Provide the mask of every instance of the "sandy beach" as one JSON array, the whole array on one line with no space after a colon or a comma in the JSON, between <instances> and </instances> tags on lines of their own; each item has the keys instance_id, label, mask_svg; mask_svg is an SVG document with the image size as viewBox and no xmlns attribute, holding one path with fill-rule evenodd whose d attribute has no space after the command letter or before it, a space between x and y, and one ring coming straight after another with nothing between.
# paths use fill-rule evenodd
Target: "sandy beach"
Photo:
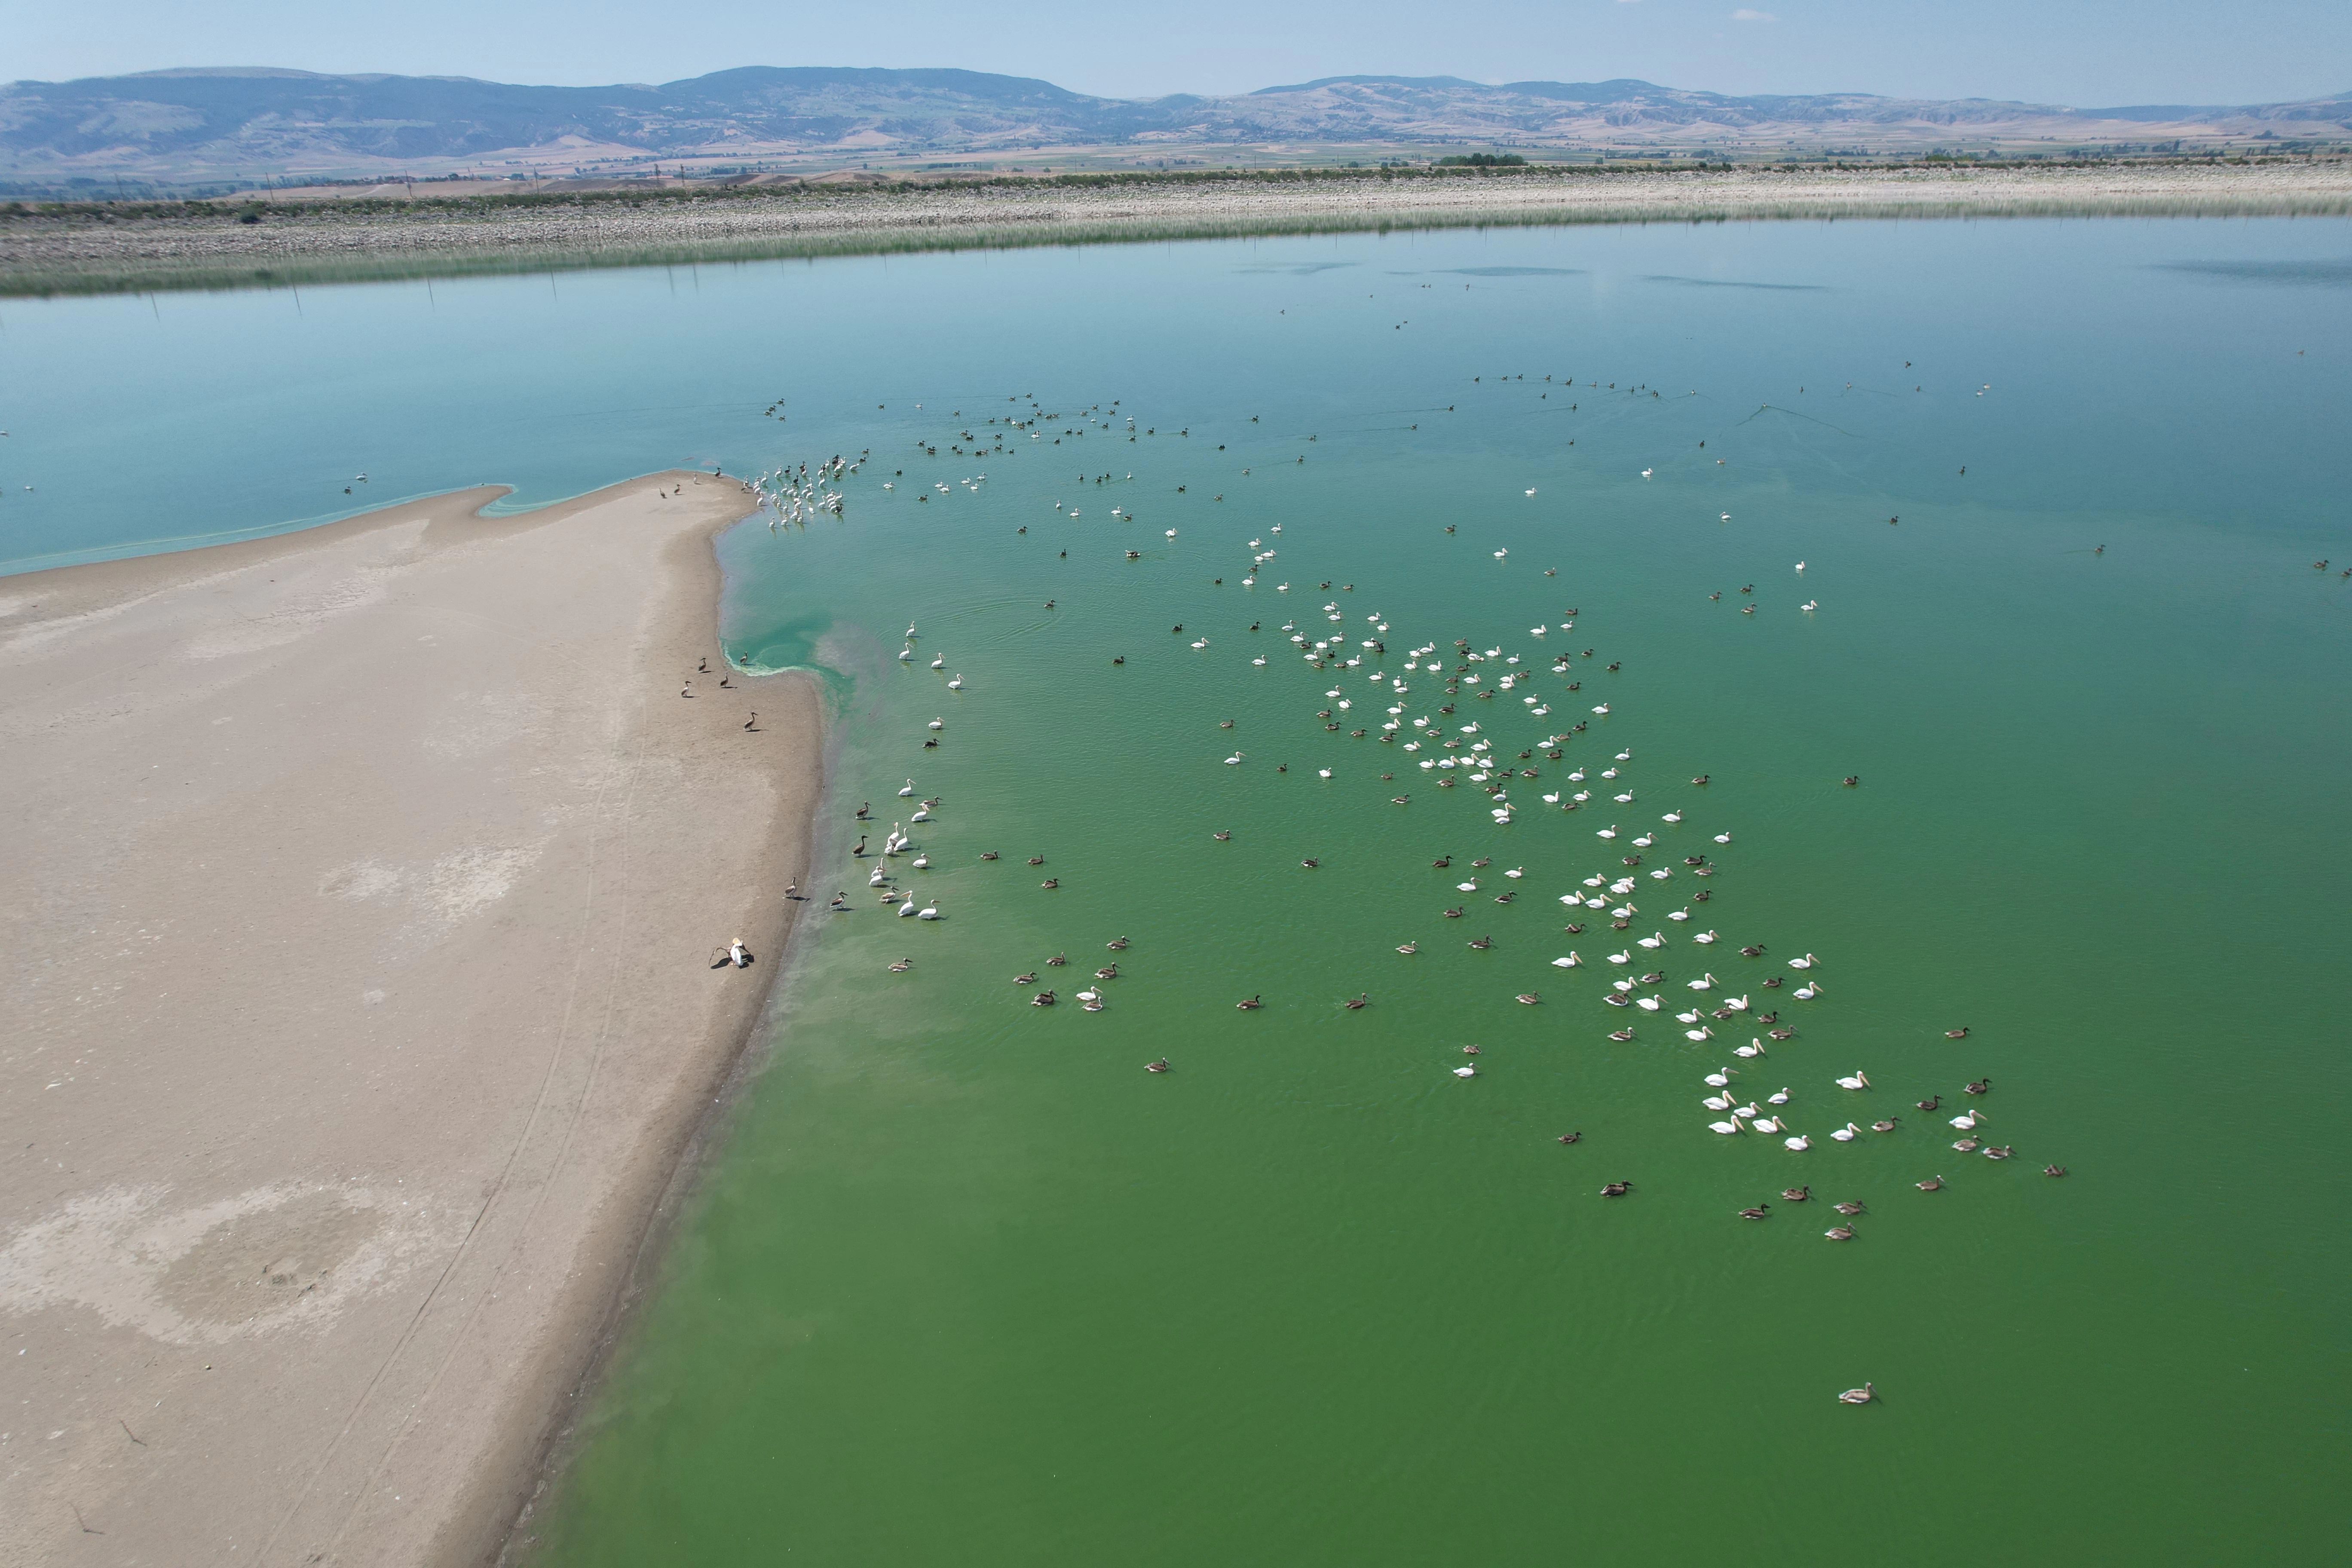
<instances>
[{"instance_id":1,"label":"sandy beach","mask_svg":"<svg viewBox=\"0 0 2352 1568\"><path fill-rule=\"evenodd\" d=\"M2315 216L2352 212L2352 164L2335 160L2257 165L2140 163L2051 168L1743 169L1378 180L1364 176L1064 186L1047 183L902 188L821 186L795 191L563 200L529 207L424 203L362 211L325 200L274 208L266 221L241 225L227 208L190 207L181 216L115 218L102 213L0 218L0 293L229 287L664 262L677 264L909 249L1083 243L1418 226L1780 219L2092 216Z\"/></svg>"},{"instance_id":2,"label":"sandy beach","mask_svg":"<svg viewBox=\"0 0 2352 1568\"><path fill-rule=\"evenodd\" d=\"M663 1195L754 1028L789 937L822 771L822 698L796 675L721 687L714 532L750 510L735 481L673 472L512 518L477 518L496 489L467 491L278 538L19 576L0 584L0 726L9 754L0 804L10 822L0 1078L0 1562L43 1563L472 1563L494 1557L614 1317ZM740 936L756 962L713 968L713 950Z\"/></svg>"}]
</instances>

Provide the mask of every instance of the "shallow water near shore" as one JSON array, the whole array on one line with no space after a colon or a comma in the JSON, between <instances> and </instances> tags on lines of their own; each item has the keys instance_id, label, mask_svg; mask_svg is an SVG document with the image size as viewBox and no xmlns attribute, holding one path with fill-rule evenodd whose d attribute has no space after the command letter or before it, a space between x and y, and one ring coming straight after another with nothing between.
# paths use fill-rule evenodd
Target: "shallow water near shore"
<instances>
[{"instance_id":1,"label":"shallow water near shore","mask_svg":"<svg viewBox=\"0 0 2352 1568\"><path fill-rule=\"evenodd\" d=\"M1771 1562L2333 1562L2342 1544L2326 1477L2344 1468L2342 1171L2327 1112L2347 1084L2336 1003L2352 849L2334 821L2352 760L2352 532L2343 510L2352 224L2126 221L1467 232L829 262L256 295L9 306L5 367L44 400L11 407L0 537L18 570L495 479L525 506L675 463L751 470L866 452L836 519L727 536L729 649L752 668L820 667L840 700L837 771L774 1043L545 1512L531 1521L542 1563L1677 1563L1728 1549ZM1710 1134L1703 1075L1725 1067L1815 1143ZM937 798L889 876L944 919L898 919L851 847ZM1674 1013L1743 994L1798 1033L1745 1062L1746 1017L1694 1044ZM1513 767L1507 824L1479 784L1437 784L1444 740L1490 740ZM1558 901L1596 872L1637 878L1629 928ZM1666 976L1657 1013L1602 1005L1619 951ZM1957 1152L1946 1119L1974 1102L2008 1163ZM1453 696L1406 649L1486 651ZM1313 669L1283 623L1362 662ZM1837 1198L1864 1203L1849 1244L1823 1239ZM1099 1014L1075 1000L1116 959Z\"/></svg>"}]
</instances>

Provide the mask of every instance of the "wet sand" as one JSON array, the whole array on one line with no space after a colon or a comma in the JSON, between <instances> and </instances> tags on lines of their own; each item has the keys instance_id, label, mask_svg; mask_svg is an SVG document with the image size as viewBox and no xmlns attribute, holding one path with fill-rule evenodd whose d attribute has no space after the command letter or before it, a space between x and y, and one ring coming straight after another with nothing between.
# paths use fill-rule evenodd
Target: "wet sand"
<instances>
[{"instance_id":1,"label":"wet sand","mask_svg":"<svg viewBox=\"0 0 2352 1568\"><path fill-rule=\"evenodd\" d=\"M12 1563L465 1563L494 1557L608 1328L664 1194L756 1025L794 919L782 889L803 868L822 774L822 698L797 675L720 687L715 532L751 509L733 480L657 475L518 518L476 518L496 489L478 489L270 539L0 581L0 808L9 822L0 997L0 1560ZM740 935L757 962L714 969L712 952Z\"/></svg>"}]
</instances>

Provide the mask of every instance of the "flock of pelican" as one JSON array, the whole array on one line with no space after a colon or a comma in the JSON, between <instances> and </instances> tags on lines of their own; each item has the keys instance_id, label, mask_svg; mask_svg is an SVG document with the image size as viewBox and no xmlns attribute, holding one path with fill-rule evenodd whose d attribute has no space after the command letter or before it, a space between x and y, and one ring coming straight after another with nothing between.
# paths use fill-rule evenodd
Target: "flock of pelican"
<instances>
[{"instance_id":1,"label":"flock of pelican","mask_svg":"<svg viewBox=\"0 0 2352 1568\"><path fill-rule=\"evenodd\" d=\"M747 484L772 531L785 525L803 526L823 512L840 519L845 502L844 492L827 488L856 471L869 453L849 460L837 455L818 465L813 476L806 462L794 468L783 468L758 474Z\"/></svg>"},{"instance_id":2,"label":"flock of pelican","mask_svg":"<svg viewBox=\"0 0 2352 1568\"><path fill-rule=\"evenodd\" d=\"M1775 1047L1798 1037L1793 1024L1781 1022L1780 1000L1810 1004L1826 995L1820 958L1810 952L1782 961L1788 975L1769 972L1741 982L1721 978L1706 961L1759 963L1768 952L1762 942L1733 943L1705 920L1720 853L1734 846L1734 833L1691 827L1685 821L1705 802L1708 773L1690 779L1691 795L1654 816L1643 809L1646 786L1637 787L1633 747L1571 760L1568 749L1598 750L1584 735L1617 710L1614 698L1582 691L1585 679L1619 673L1622 660L1595 665L1596 648L1539 650L1576 631L1578 609L1525 628L1532 647L1510 650L1500 640L1427 637L1393 658L1388 644L1392 621L1381 611L1352 612L1341 606L1354 584L1318 584L1330 597L1282 621L1279 631L1321 689L1313 721L1323 733L1385 747L1371 764L1331 761L1311 770L1318 782L1349 773L1444 792L1467 784L1479 789L1487 820L1500 827L1532 811L1610 816L1591 830L1603 862L1556 898L1570 916L1563 931L1571 939L1606 922L1598 965L1573 945L1549 963L1564 974L1585 971L1608 976L1599 988L1600 1004L1624 1011L1628 1022L1606 1034L1614 1044L1635 1042L1644 1023L1666 1013L1690 1046L1717 1040L1718 1027L1751 1037L1726 1048L1741 1062L1705 1074L1706 1131L1726 1140L1773 1141L1790 1155L1804 1155L1822 1147L1814 1132L1793 1124L1789 1108L1800 1099L1790 1087L1753 1098L1742 1095L1733 1079L1767 1060ZM1004 418L1001 434L978 438L966 427L950 443L960 456L1005 452L1011 431L1059 442L1086 429L1137 437L1134 421L1112 404L1106 419L1099 405L1065 422L1035 405L1027 419ZM823 487L858 468L837 458L816 470L764 475L753 487L783 521L823 509L839 515L841 496ZM1844 1121L1819 1136L1833 1147L1904 1136L1903 1117L1860 1110L1874 1087L1864 1069L1832 1077L1825 1106L1845 1096ZM940 919L937 900L923 904L895 888L892 867L914 847L905 826L927 821L937 797L922 801L906 822L894 822L872 866L867 886L901 916ZM1454 885L1463 901L1443 912L1447 920L1465 918L1470 894L1511 903L1532 874L1524 865L1504 868L1492 888L1477 875L1492 863L1482 857ZM1250 541L1236 575L1245 589L1277 575L1279 523ZM1948 1121L1959 1134L1951 1150L1998 1163L2012 1157L2012 1147L1990 1145L1976 1135L1987 1118L1974 1107ZM1676 1003L1664 963L1666 951L1679 942L1703 951L1699 974L1678 982L1685 999ZM1104 1011L1119 963L1114 958L1075 997L1087 1011ZM1841 1220L1822 1234L1836 1242L1853 1240L1866 1205L1850 1198L1832 1205ZM1059 999L1033 969L1013 977L1034 1006L1054 1007ZM1653 898L1676 903L1644 934L1642 902ZM953 691L962 689L962 677L940 655L928 663ZM909 666L918 658L918 628L910 623L898 661ZM1812 1201L1810 1184L1779 1189L1783 1205ZM1764 1202L1736 1211L1748 1223L1771 1218L1772 1204ZM1838 1395L1845 1403L1866 1403L1875 1393L1868 1384ZM1220 758L1224 766L1243 768L1253 759L1235 746ZM1605 1184L1603 1197L1624 1197L1635 1189L1631 1180ZM1209 654L1213 638L1198 631L1185 638L1192 652ZM1420 936L1396 943L1393 952L1409 959L1422 952ZM1388 797L1398 807L1412 807L1416 789L1403 786ZM1921 1192L1938 1192L1948 1184L1940 1173L1914 1183ZM1473 1058L1447 1070L1462 1080L1479 1075ZM924 749L936 749L944 718L933 718ZM1973 1098L1989 1092L1990 1079L1969 1081L1963 1092ZM1270 668L1269 652L1256 651L1246 658L1250 668ZM1258 1011L1264 997L1255 994L1234 1004L1240 1011ZM1075 521L1082 510L1055 500L1055 513ZM1543 1005L1540 992L1516 993L1519 1004ZM1287 578L1268 584L1276 595L1289 595L1296 584ZM1941 1107L1937 1094L1915 1102L1923 1113ZM1113 521L1134 522L1131 510L1111 507ZM1155 1074L1172 1070L1165 1058L1145 1064ZM898 795L912 800L918 791L911 776ZM1368 994L1344 1002L1349 1011L1368 1005ZM918 851L908 864L919 871L931 862ZM1118 482L1120 475L1092 475L1095 485ZM1106 944L1116 953L1129 945L1124 936ZM1469 940L1473 949L1492 948L1491 938ZM1492 557L1507 567L1509 552L1497 548ZM1061 968L1068 957L1056 953L1045 965ZM1580 1131L1559 1138L1566 1145L1582 1141ZM890 968L903 973L914 961L902 958ZM963 484L977 494L984 474ZM1052 891L1059 879L1047 876L1039 886ZM1441 870L1452 865L1450 854L1433 862ZM1945 1031L1952 1040L1968 1037L1962 1028ZM2045 1173L2063 1177L2066 1168L2053 1164Z\"/></svg>"}]
</instances>

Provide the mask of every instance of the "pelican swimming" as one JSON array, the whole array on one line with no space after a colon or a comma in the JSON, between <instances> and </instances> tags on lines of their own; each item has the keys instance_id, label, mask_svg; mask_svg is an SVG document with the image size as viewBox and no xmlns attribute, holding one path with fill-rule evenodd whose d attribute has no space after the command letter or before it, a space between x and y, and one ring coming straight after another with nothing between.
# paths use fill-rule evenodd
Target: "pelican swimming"
<instances>
[{"instance_id":1,"label":"pelican swimming","mask_svg":"<svg viewBox=\"0 0 2352 1568\"><path fill-rule=\"evenodd\" d=\"M1854 1074L1837 1078L1835 1081L1838 1087L1851 1090L1868 1089L1870 1085L1865 1074L1858 1068Z\"/></svg>"},{"instance_id":2,"label":"pelican swimming","mask_svg":"<svg viewBox=\"0 0 2352 1568\"><path fill-rule=\"evenodd\" d=\"M1711 1131L1723 1135L1736 1134L1743 1130L1744 1123L1736 1118L1708 1123Z\"/></svg>"},{"instance_id":3,"label":"pelican swimming","mask_svg":"<svg viewBox=\"0 0 2352 1568\"><path fill-rule=\"evenodd\" d=\"M1716 983L1716 978L1708 972L1700 979L1686 983L1686 988L1697 992L1710 991Z\"/></svg>"},{"instance_id":4,"label":"pelican swimming","mask_svg":"<svg viewBox=\"0 0 2352 1568\"><path fill-rule=\"evenodd\" d=\"M1551 961L1554 967L1570 968L1581 966L1581 960L1578 953L1572 952L1567 955Z\"/></svg>"},{"instance_id":5,"label":"pelican swimming","mask_svg":"<svg viewBox=\"0 0 2352 1568\"><path fill-rule=\"evenodd\" d=\"M1769 1134L1777 1134L1786 1131L1786 1124L1780 1118L1774 1116L1763 1118L1755 1121L1753 1125L1756 1131Z\"/></svg>"},{"instance_id":6,"label":"pelican swimming","mask_svg":"<svg viewBox=\"0 0 2352 1568\"><path fill-rule=\"evenodd\" d=\"M1835 1141L1842 1142L1851 1142L1860 1134L1860 1130L1853 1122L1850 1122L1843 1127L1834 1131L1829 1135Z\"/></svg>"},{"instance_id":7,"label":"pelican swimming","mask_svg":"<svg viewBox=\"0 0 2352 1568\"><path fill-rule=\"evenodd\" d=\"M1815 955L1808 952L1803 957L1788 961L1788 966L1800 971L1808 970L1815 965L1820 962Z\"/></svg>"},{"instance_id":8,"label":"pelican swimming","mask_svg":"<svg viewBox=\"0 0 2352 1568\"><path fill-rule=\"evenodd\" d=\"M1790 1098L1790 1092L1788 1089L1784 1088L1768 1098L1768 1102L1776 1106L1787 1103Z\"/></svg>"},{"instance_id":9,"label":"pelican swimming","mask_svg":"<svg viewBox=\"0 0 2352 1568\"><path fill-rule=\"evenodd\" d=\"M1839 1402L1850 1405L1864 1405L1874 1400L1874 1385L1866 1382L1861 1388L1844 1390L1837 1395Z\"/></svg>"},{"instance_id":10,"label":"pelican swimming","mask_svg":"<svg viewBox=\"0 0 2352 1568\"><path fill-rule=\"evenodd\" d=\"M1972 1109L1950 1120L1950 1125L1964 1131L1972 1131L1979 1126L1983 1119L1979 1111Z\"/></svg>"},{"instance_id":11,"label":"pelican swimming","mask_svg":"<svg viewBox=\"0 0 2352 1568\"><path fill-rule=\"evenodd\" d=\"M904 786L897 793L901 797L912 797L916 793L913 782L909 778Z\"/></svg>"},{"instance_id":12,"label":"pelican swimming","mask_svg":"<svg viewBox=\"0 0 2352 1568\"><path fill-rule=\"evenodd\" d=\"M1809 1135L1799 1134L1783 1139L1784 1146L1793 1152L1804 1152L1811 1147L1811 1140Z\"/></svg>"},{"instance_id":13,"label":"pelican swimming","mask_svg":"<svg viewBox=\"0 0 2352 1568\"><path fill-rule=\"evenodd\" d=\"M1744 1047L1735 1047L1735 1055L1744 1058L1761 1057L1767 1053L1759 1039L1752 1038L1749 1044Z\"/></svg>"},{"instance_id":14,"label":"pelican swimming","mask_svg":"<svg viewBox=\"0 0 2352 1568\"><path fill-rule=\"evenodd\" d=\"M1238 751L1223 761L1227 765L1238 765L1244 759L1244 753Z\"/></svg>"},{"instance_id":15,"label":"pelican swimming","mask_svg":"<svg viewBox=\"0 0 2352 1568\"><path fill-rule=\"evenodd\" d=\"M944 657L940 656L930 662L929 668L936 670L944 668L945 664Z\"/></svg>"},{"instance_id":16,"label":"pelican swimming","mask_svg":"<svg viewBox=\"0 0 2352 1568\"><path fill-rule=\"evenodd\" d=\"M1822 990L1817 982L1809 982L1791 994L1795 998L1801 1000L1810 1000L1821 994Z\"/></svg>"},{"instance_id":17,"label":"pelican swimming","mask_svg":"<svg viewBox=\"0 0 2352 1568\"><path fill-rule=\"evenodd\" d=\"M959 690L962 689L963 680L960 674L948 682L948 689L951 690Z\"/></svg>"},{"instance_id":18,"label":"pelican swimming","mask_svg":"<svg viewBox=\"0 0 2352 1568\"><path fill-rule=\"evenodd\" d=\"M1703 1081L1712 1087L1721 1088L1727 1085L1730 1077L1737 1075L1737 1069L1726 1068L1706 1075Z\"/></svg>"}]
</instances>

